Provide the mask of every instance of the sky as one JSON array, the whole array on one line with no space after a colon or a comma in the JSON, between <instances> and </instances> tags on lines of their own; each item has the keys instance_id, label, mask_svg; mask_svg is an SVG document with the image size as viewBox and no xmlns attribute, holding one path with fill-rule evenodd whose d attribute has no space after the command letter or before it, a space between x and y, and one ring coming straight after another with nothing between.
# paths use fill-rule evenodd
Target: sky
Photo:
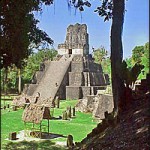
<instances>
[{"instance_id":1,"label":"sky","mask_svg":"<svg viewBox=\"0 0 150 150\"><path fill-rule=\"evenodd\" d=\"M46 33L54 40L54 48L57 49L58 44L63 43L64 43L65 40L67 27L71 24L77 24L75 23L85 24L87 25L89 37L90 53L92 52L92 46L96 49L102 46L104 46L106 50L110 53L110 39L111 21L107 22L104 22L104 18L101 17L96 13L94 11L99 5L100 7L100 0L90 0L91 2L91 7L85 7L85 11L81 13L73 8L69 9L67 4L67 0L55 0L54 4L50 6L43 6L43 14L35 13L35 15L40 21L41 22L37 25L43 30L47 32ZM122 41L123 39L123 57L126 58L130 57L135 46L145 45L144 44L149 41L149 0L126 0L125 7L126 10L125 15Z\"/></svg>"}]
</instances>

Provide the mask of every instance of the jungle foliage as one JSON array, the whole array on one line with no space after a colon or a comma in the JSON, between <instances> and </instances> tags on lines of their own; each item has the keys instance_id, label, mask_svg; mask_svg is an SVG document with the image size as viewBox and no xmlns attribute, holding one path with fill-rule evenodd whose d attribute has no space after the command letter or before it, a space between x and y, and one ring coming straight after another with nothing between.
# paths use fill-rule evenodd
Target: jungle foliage
<instances>
[{"instance_id":1,"label":"jungle foliage","mask_svg":"<svg viewBox=\"0 0 150 150\"><path fill-rule=\"evenodd\" d=\"M93 51L93 55L95 63L101 64L104 74L105 73L109 74L110 78L111 76L111 66L110 57L107 50L106 50L104 46L99 47L101 48L96 49Z\"/></svg>"},{"instance_id":2,"label":"jungle foliage","mask_svg":"<svg viewBox=\"0 0 150 150\"><path fill-rule=\"evenodd\" d=\"M132 56L126 59L125 60L129 69L131 69L134 65L135 67L135 64L139 65L143 65L144 67L141 71L141 72L138 77L138 80L140 80L146 77L146 74L149 73L150 61L149 45L149 42L146 42L148 43L144 43L146 44L141 46L136 46L132 51Z\"/></svg>"}]
</instances>

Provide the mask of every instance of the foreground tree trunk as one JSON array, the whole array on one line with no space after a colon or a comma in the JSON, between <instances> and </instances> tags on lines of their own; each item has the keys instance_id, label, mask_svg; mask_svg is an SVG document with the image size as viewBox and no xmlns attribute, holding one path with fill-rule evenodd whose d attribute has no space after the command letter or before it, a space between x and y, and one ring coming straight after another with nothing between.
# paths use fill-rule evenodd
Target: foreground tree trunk
<instances>
[{"instance_id":1,"label":"foreground tree trunk","mask_svg":"<svg viewBox=\"0 0 150 150\"><path fill-rule=\"evenodd\" d=\"M123 55L122 38L123 26L124 18L124 14L125 0L113 0L113 14L111 30L111 69L112 83L112 87L114 103L114 109L117 113L118 111L118 106L119 102L121 99L122 94L124 90L124 85L121 76L121 66Z\"/></svg>"},{"instance_id":2,"label":"foreground tree trunk","mask_svg":"<svg viewBox=\"0 0 150 150\"><path fill-rule=\"evenodd\" d=\"M5 95L7 95L8 87L8 67L6 67L5 70L5 74L4 85L5 83L4 87Z\"/></svg>"},{"instance_id":3,"label":"foreground tree trunk","mask_svg":"<svg viewBox=\"0 0 150 150\"><path fill-rule=\"evenodd\" d=\"M21 94L21 69L18 69L18 94Z\"/></svg>"}]
</instances>

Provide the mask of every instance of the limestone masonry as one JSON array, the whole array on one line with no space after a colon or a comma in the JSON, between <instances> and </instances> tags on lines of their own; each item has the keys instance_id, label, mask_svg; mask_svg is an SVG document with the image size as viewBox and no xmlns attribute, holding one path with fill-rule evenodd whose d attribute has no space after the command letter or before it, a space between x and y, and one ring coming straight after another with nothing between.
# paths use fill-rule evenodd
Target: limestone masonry
<instances>
[{"instance_id":1,"label":"limestone masonry","mask_svg":"<svg viewBox=\"0 0 150 150\"><path fill-rule=\"evenodd\" d=\"M81 25L77 23L78 24L73 25L69 25L69 27L67 29L66 39L64 43L63 44L59 44L58 47L58 54L62 55L67 54L79 54L84 55L89 54L89 40L87 31L87 27L86 24L81 24Z\"/></svg>"},{"instance_id":2,"label":"limestone masonry","mask_svg":"<svg viewBox=\"0 0 150 150\"><path fill-rule=\"evenodd\" d=\"M84 24L77 24L73 25L70 25L67 29L66 39L64 44L58 44L58 54L53 61L46 60L42 65L42 69L39 69L34 76L31 84L26 85L23 92L28 96L35 96L38 91L40 94L40 98L44 100L49 98L54 100L57 96L60 99L86 99L90 95L97 95L97 90L105 90L107 85L109 84L109 79L108 74L104 74L101 65L94 63L93 57L89 53L89 43L88 39L87 26Z\"/></svg>"}]
</instances>

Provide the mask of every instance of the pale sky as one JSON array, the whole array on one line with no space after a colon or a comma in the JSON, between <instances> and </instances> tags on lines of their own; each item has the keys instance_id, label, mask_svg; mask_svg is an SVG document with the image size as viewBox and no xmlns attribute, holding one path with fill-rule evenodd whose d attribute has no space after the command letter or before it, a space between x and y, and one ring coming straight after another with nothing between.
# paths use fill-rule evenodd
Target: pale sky
<instances>
[{"instance_id":1,"label":"pale sky","mask_svg":"<svg viewBox=\"0 0 150 150\"><path fill-rule=\"evenodd\" d=\"M73 8L70 10L68 9L67 0L55 0L55 4L50 6L44 6L42 14L37 14L36 12L36 17L40 20L39 27L47 33L54 41L54 48L57 49L57 45L61 43L64 43L66 34L66 30L69 25L78 23L83 24L87 24L89 36L90 53L92 48L92 47L97 48L104 46L110 53L110 37L111 21L107 22L104 22L102 17L98 16L98 14L93 12L96 8L96 7L100 5L100 0L91 0L91 2L92 6L89 8L85 8L85 10L82 14L78 11L77 10L75 14L75 10ZM126 8L124 24L123 35L123 44L124 58L131 56L132 52L132 50L135 46L142 45L149 41L149 0L130 0L126 1Z\"/></svg>"}]
</instances>

